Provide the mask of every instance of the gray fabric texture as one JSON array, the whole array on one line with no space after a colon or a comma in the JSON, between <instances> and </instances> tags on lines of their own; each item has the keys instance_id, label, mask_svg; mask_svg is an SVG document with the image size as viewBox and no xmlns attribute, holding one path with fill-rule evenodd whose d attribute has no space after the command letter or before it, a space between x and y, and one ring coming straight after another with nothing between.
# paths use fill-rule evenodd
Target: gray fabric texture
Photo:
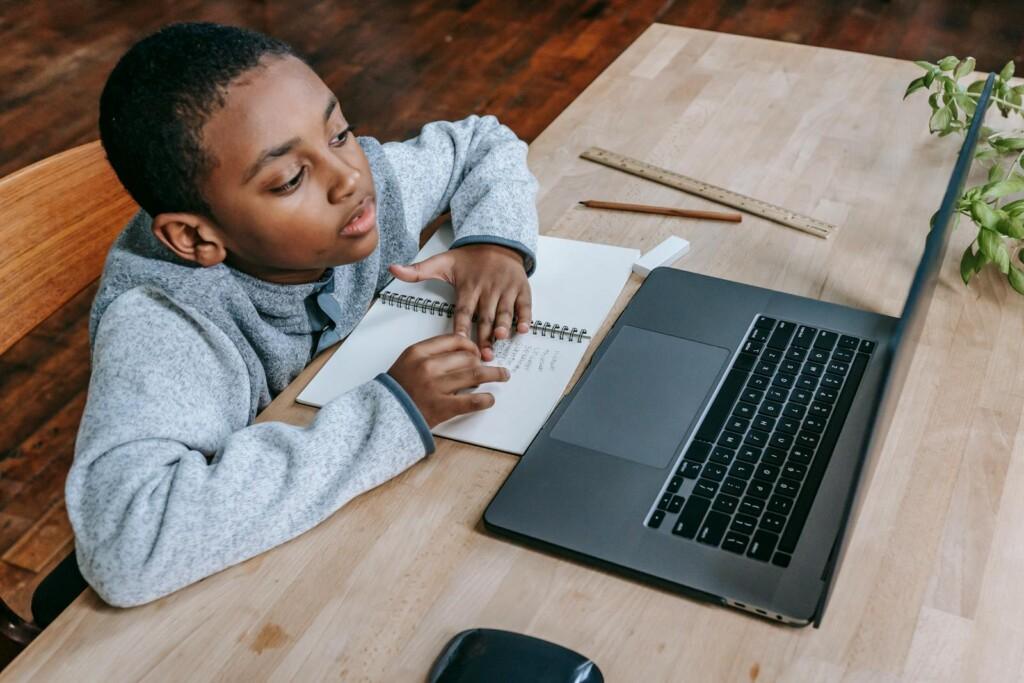
<instances>
[{"instance_id":1,"label":"gray fabric texture","mask_svg":"<svg viewBox=\"0 0 1024 683\"><path fill-rule=\"evenodd\" d=\"M519 250L532 272L537 237L536 182L526 166L526 145L491 115L427 124L416 139L382 144L370 137L356 138L369 159L377 198L380 246L365 260L329 269L318 282L282 286L254 278L223 264L203 269L176 257L152 236L150 218L140 211L110 249L90 320L93 371L66 489L67 509L75 534L78 563L85 578L105 601L118 607L144 604L274 547L317 525L349 500L395 476L433 450L434 443L424 419L401 387L385 374L323 406L313 423L304 429L281 423L253 424L254 418L323 348L351 332L390 277L387 265L413 261L421 229L450 206L458 245L480 242L505 244Z\"/></svg>"}]
</instances>

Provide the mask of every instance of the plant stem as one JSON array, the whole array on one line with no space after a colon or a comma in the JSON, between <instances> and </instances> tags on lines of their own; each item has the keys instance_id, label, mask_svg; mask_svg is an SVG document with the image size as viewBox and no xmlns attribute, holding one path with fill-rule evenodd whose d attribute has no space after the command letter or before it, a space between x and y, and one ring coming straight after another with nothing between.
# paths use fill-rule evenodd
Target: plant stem
<instances>
[{"instance_id":1,"label":"plant stem","mask_svg":"<svg viewBox=\"0 0 1024 683\"><path fill-rule=\"evenodd\" d=\"M997 97L991 97L991 101L1004 105L1019 112L1024 113L1024 107L1017 105ZM980 94L966 93L969 98L976 99L980 99Z\"/></svg>"}]
</instances>

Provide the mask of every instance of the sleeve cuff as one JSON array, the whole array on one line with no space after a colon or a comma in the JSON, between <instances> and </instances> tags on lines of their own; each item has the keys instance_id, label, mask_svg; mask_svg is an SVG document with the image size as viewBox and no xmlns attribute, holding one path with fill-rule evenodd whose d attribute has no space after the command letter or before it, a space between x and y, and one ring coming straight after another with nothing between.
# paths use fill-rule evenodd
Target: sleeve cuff
<instances>
[{"instance_id":1,"label":"sleeve cuff","mask_svg":"<svg viewBox=\"0 0 1024 683\"><path fill-rule=\"evenodd\" d=\"M437 449L429 427L420 411L406 392L388 373L381 373L374 378L385 386L395 397L407 413L415 426L424 446L426 455L431 454Z\"/></svg>"},{"instance_id":2,"label":"sleeve cuff","mask_svg":"<svg viewBox=\"0 0 1024 683\"><path fill-rule=\"evenodd\" d=\"M448 248L452 249L471 244L493 244L510 248L519 252L523 257L527 276L532 275L536 268L536 260L534 252L520 242L513 240L496 236L484 235L471 235L456 239Z\"/></svg>"}]
</instances>

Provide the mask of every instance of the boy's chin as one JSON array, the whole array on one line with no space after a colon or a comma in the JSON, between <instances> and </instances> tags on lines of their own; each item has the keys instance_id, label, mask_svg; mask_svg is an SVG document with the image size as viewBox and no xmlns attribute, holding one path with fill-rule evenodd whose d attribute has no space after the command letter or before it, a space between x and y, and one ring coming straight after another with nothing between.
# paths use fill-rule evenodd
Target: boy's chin
<instances>
[{"instance_id":1,"label":"boy's chin","mask_svg":"<svg viewBox=\"0 0 1024 683\"><path fill-rule=\"evenodd\" d=\"M370 256L375 250L379 243L379 234L377 225L375 223L368 231L356 236L348 236L344 237L345 247L343 252L340 256L339 262L335 265L344 265L361 261Z\"/></svg>"}]
</instances>

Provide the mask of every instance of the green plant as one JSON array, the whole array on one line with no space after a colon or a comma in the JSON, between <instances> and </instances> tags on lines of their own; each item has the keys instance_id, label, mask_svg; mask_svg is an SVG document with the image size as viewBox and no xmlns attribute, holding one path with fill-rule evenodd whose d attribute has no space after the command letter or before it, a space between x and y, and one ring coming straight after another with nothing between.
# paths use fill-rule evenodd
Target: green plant
<instances>
[{"instance_id":1,"label":"green plant","mask_svg":"<svg viewBox=\"0 0 1024 683\"><path fill-rule=\"evenodd\" d=\"M957 221L961 215L969 217L978 228L978 234L964 252L960 264L960 273L965 284L988 263L994 264L1018 293L1024 294L1023 248L1024 244L1024 199L1011 200L1024 189L1024 128L996 131L984 125L975 155L978 161L988 164L987 183L966 189L957 201ZM965 87L960 81L971 75L975 67L975 58L948 56L936 63L915 61L927 73L908 84L904 98L919 90L932 90L928 100L932 110L928 129L941 137L957 132L963 134L971 125L985 80L976 80ZM991 100L1005 119L1013 115L1024 117L1024 85L1012 86L1010 80L1015 72L1012 60L996 75Z\"/></svg>"}]
</instances>

